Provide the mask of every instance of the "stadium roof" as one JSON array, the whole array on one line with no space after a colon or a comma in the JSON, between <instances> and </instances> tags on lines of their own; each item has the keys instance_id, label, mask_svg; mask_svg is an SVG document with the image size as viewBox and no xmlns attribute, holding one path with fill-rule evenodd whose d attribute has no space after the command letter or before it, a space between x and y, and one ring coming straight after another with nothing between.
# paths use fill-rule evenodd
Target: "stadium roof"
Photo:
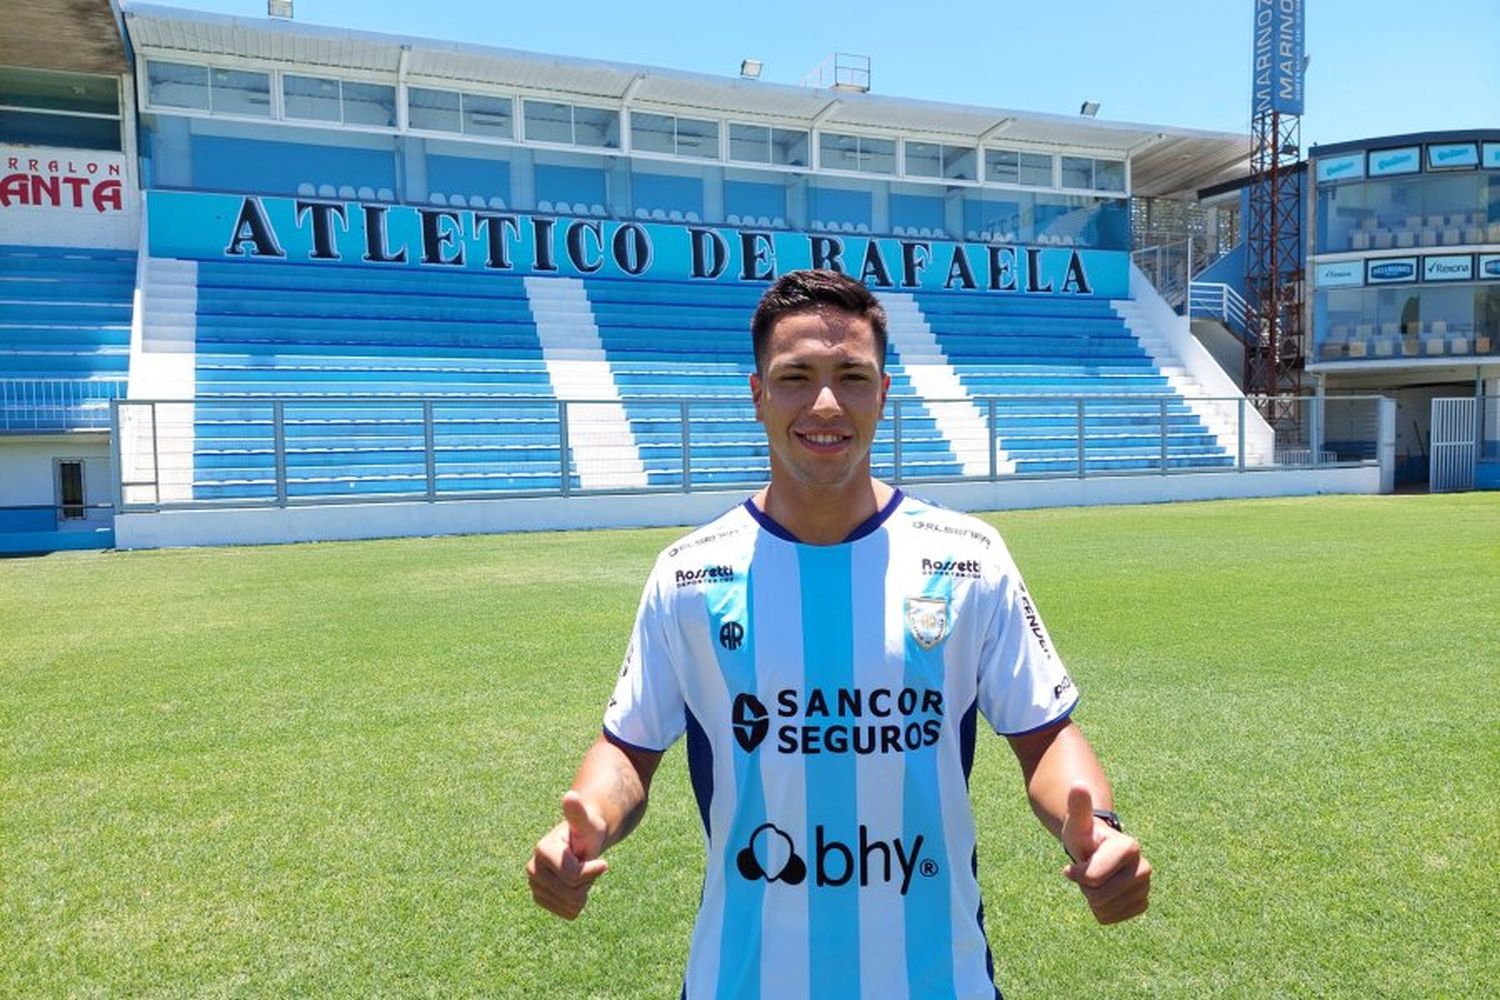
<instances>
[{"instance_id":1,"label":"stadium roof","mask_svg":"<svg viewBox=\"0 0 1500 1000\"><path fill-rule=\"evenodd\" d=\"M1133 193L1145 196L1183 195L1246 174L1251 145L1248 135L947 103L747 80L659 68L304 24L292 21L234 17L131 2L123 10L134 48L147 55L237 57L340 70L400 74L410 81L449 85L478 84L570 99L655 109L835 129L877 129L964 143L1031 144L1130 157Z\"/></svg>"},{"instance_id":2,"label":"stadium roof","mask_svg":"<svg viewBox=\"0 0 1500 1000\"><path fill-rule=\"evenodd\" d=\"M126 71L128 66L115 11L107 0L54 0L50 2L5 4L3 28L0 32L0 65L57 71L117 75Z\"/></svg>"}]
</instances>

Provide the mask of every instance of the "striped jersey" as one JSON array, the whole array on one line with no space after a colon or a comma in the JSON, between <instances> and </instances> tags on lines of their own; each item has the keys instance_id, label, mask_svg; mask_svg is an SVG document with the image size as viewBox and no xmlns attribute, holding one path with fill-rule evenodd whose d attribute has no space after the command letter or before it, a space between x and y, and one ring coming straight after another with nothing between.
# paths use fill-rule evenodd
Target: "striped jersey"
<instances>
[{"instance_id":1,"label":"striped jersey","mask_svg":"<svg viewBox=\"0 0 1500 1000\"><path fill-rule=\"evenodd\" d=\"M707 867L685 978L686 998L996 998L977 878L976 836L967 788L979 715L1000 734L1018 735L1062 720L1079 697L997 532L981 521L895 493L889 503L840 545L802 545L748 501L663 551L647 583L627 654L604 720L605 737L631 747L661 752L686 734L689 770L706 836Z\"/></svg>"}]
</instances>

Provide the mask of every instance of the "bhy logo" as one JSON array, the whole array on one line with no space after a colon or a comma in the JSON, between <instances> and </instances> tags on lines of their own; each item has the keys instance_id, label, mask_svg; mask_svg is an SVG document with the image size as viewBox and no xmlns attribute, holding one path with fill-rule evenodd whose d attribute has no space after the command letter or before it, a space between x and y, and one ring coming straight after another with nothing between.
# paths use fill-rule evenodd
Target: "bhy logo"
<instances>
[{"instance_id":1,"label":"bhy logo","mask_svg":"<svg viewBox=\"0 0 1500 1000\"><path fill-rule=\"evenodd\" d=\"M931 879L940 869L935 860L920 857L925 837L919 834L908 844L899 836L890 840L872 839L867 825L859 824L855 845L831 838L822 824L815 826L812 875L817 888L837 888L854 883L863 889L875 882L890 884L898 881L901 896L907 895L915 873ZM768 821L753 831L746 846L736 854L737 870L746 879L800 885L808 875L808 864L797 852L793 836Z\"/></svg>"}]
</instances>

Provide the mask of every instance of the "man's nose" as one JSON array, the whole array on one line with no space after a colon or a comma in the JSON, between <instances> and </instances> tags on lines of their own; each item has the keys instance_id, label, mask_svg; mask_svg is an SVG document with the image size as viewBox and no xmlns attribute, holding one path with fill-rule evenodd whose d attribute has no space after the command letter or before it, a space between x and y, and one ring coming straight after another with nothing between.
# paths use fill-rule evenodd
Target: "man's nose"
<instances>
[{"instance_id":1,"label":"man's nose","mask_svg":"<svg viewBox=\"0 0 1500 1000\"><path fill-rule=\"evenodd\" d=\"M836 415L841 411L841 407L831 385L824 384L820 389L812 407L811 413L818 415Z\"/></svg>"}]
</instances>

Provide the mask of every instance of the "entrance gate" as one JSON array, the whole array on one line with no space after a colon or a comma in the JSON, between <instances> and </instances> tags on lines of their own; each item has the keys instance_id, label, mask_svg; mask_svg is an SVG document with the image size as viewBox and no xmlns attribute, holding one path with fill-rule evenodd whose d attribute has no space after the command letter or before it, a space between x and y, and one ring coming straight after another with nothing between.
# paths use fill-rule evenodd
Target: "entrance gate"
<instances>
[{"instance_id":1,"label":"entrance gate","mask_svg":"<svg viewBox=\"0 0 1500 1000\"><path fill-rule=\"evenodd\" d=\"M1474 489L1478 441L1478 401L1473 398L1438 398L1432 400L1431 421L1431 450L1430 489L1431 493L1465 491Z\"/></svg>"}]
</instances>

